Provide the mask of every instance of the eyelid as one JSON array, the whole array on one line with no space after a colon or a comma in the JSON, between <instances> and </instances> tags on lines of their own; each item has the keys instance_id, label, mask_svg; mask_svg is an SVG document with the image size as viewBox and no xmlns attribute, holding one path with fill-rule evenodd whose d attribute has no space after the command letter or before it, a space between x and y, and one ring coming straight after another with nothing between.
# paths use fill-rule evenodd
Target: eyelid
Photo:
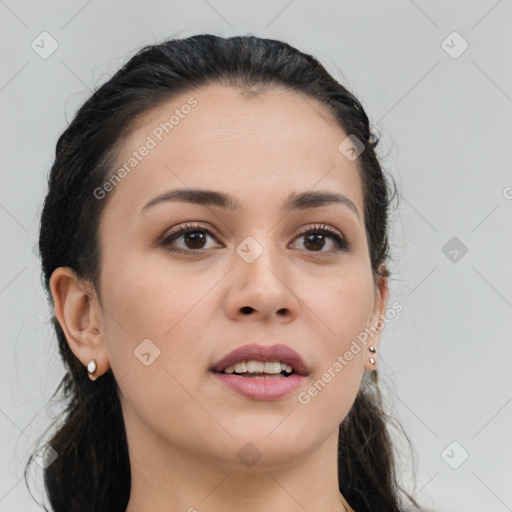
<instances>
[{"instance_id":1,"label":"eyelid","mask_svg":"<svg viewBox=\"0 0 512 512\"><path fill-rule=\"evenodd\" d=\"M210 231L218 237L220 237L220 233L212 226L196 221L190 221L183 224L180 224L166 231L161 238L164 240L168 238L171 235L187 230L199 230L203 229L207 231Z\"/></svg>"},{"instance_id":2,"label":"eyelid","mask_svg":"<svg viewBox=\"0 0 512 512\"><path fill-rule=\"evenodd\" d=\"M161 238L164 239L175 233L179 233L188 229L202 229L209 230L218 237L221 237L220 233L211 225L204 224L199 221L189 221L184 224L180 224L166 231ZM296 236L299 236L311 230L324 230L341 237L345 240L347 239L342 232L335 228L322 223L316 223L314 224L306 224L300 227Z\"/></svg>"},{"instance_id":3,"label":"eyelid","mask_svg":"<svg viewBox=\"0 0 512 512\"><path fill-rule=\"evenodd\" d=\"M326 231L333 234L337 235L345 239L344 234L336 228L326 224L322 223L316 223L312 224L307 224L300 228L297 236L299 236L310 231L318 230L319 231Z\"/></svg>"}]
</instances>

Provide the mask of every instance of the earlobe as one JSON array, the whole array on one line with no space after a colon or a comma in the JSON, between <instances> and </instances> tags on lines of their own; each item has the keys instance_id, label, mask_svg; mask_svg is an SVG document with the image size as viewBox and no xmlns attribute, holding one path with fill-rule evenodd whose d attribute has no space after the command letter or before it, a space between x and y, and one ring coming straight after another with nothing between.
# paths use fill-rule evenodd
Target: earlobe
<instances>
[{"instance_id":1,"label":"earlobe","mask_svg":"<svg viewBox=\"0 0 512 512\"><path fill-rule=\"evenodd\" d=\"M94 293L90 286L77 276L75 272L69 267L59 267L53 272L49 283L55 306L55 315L63 331L70 348L77 358L87 367L91 360L95 360L94 372L89 372L90 380L95 380L100 373L99 368L109 365L103 345L103 339L101 333L103 329L99 323L101 316L95 313L99 308L97 302L93 297Z\"/></svg>"}]
</instances>

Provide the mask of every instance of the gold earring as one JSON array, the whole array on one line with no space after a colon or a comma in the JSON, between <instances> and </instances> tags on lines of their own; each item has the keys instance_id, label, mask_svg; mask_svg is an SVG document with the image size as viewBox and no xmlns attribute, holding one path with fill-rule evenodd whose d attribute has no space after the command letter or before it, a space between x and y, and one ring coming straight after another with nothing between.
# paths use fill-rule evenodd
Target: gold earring
<instances>
[{"instance_id":1,"label":"gold earring","mask_svg":"<svg viewBox=\"0 0 512 512\"><path fill-rule=\"evenodd\" d=\"M369 360L372 365L375 365L376 363L376 359L370 355ZM369 349L371 353L376 353L376 350L374 346L370 346Z\"/></svg>"}]
</instances>

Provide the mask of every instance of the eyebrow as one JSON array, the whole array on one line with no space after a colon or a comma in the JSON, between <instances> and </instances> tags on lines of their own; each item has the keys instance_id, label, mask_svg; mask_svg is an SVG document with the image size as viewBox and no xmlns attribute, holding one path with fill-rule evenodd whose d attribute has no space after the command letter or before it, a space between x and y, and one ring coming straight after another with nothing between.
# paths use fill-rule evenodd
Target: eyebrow
<instances>
[{"instance_id":1,"label":"eyebrow","mask_svg":"<svg viewBox=\"0 0 512 512\"><path fill-rule=\"evenodd\" d=\"M239 203L235 198L222 192L210 190L185 188L187 189L176 189L165 192L152 199L142 208L141 213L144 213L151 208L164 202L185 202L205 206L213 206L234 211L238 209ZM283 207L283 212L287 213L293 210L302 210L312 208L317 208L333 204L339 204L347 206L360 220L359 212L353 201L346 196L342 194L325 191L311 191L300 193L291 193Z\"/></svg>"}]
</instances>

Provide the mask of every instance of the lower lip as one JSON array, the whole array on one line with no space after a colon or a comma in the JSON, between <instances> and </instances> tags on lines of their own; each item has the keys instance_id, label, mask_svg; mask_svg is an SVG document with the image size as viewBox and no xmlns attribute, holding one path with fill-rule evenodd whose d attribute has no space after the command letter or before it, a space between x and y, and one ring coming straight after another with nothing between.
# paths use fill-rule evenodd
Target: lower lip
<instances>
[{"instance_id":1,"label":"lower lip","mask_svg":"<svg viewBox=\"0 0 512 512\"><path fill-rule=\"evenodd\" d=\"M277 378L273 377L267 378L258 378L242 377L237 375L212 372L224 385L242 395L257 400L270 400L282 398L300 387L306 379L306 377L295 373L287 377Z\"/></svg>"}]
</instances>

